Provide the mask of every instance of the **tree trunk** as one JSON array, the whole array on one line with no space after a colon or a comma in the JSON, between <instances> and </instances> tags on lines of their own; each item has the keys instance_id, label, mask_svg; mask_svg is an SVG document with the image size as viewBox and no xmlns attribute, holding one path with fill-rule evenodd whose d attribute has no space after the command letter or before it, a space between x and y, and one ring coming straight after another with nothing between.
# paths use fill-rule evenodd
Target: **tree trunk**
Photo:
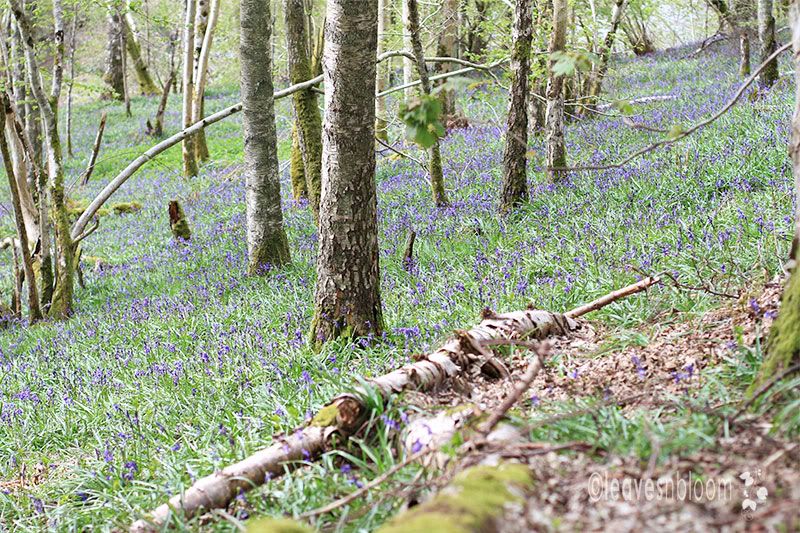
<instances>
[{"instance_id":1,"label":"tree trunk","mask_svg":"<svg viewBox=\"0 0 800 533\"><path fill-rule=\"evenodd\" d=\"M192 104L194 97L194 36L196 5L197 0L186 0L184 36L183 79L182 120L184 130L192 124ZM183 140L182 149L183 173L185 177L192 177L198 175L198 170L194 135L189 135Z\"/></svg>"},{"instance_id":2,"label":"tree trunk","mask_svg":"<svg viewBox=\"0 0 800 533\"><path fill-rule=\"evenodd\" d=\"M760 369L758 377L751 388L751 392L783 370L800 361L800 277L798 267L800 259L800 209L795 207L795 232L788 266L790 274L783 292L779 313L770 331L767 352ZM793 64L795 76L795 107L792 119L791 138L789 149L795 183L795 198L800 198L800 1L794 0L789 8L789 20L792 32L793 54Z\"/></svg>"},{"instance_id":3,"label":"tree trunk","mask_svg":"<svg viewBox=\"0 0 800 533\"><path fill-rule=\"evenodd\" d=\"M321 188L322 156L322 121L315 92L311 88L297 92L293 96L293 104L295 115L298 144L302 155L303 171L305 178L305 188L315 223L318 223ZM311 51L308 47L310 30L307 26L307 19L303 0L285 0L285 18L287 42L287 55L290 83L294 84L313 78Z\"/></svg>"},{"instance_id":4,"label":"tree trunk","mask_svg":"<svg viewBox=\"0 0 800 533\"><path fill-rule=\"evenodd\" d=\"M485 0L475 0L475 7L476 17L469 29L468 40L468 50L471 56L470 59L476 60L482 56L485 50L487 44L483 36L481 35L482 27L487 17L489 6L489 2Z\"/></svg>"},{"instance_id":5,"label":"tree trunk","mask_svg":"<svg viewBox=\"0 0 800 533\"><path fill-rule=\"evenodd\" d=\"M277 153L273 93L271 43L272 23L269 0L241 0L240 31L241 90L243 107L248 255L250 275L263 274L266 268L284 264L291 261L287 237L283 227Z\"/></svg>"},{"instance_id":6,"label":"tree trunk","mask_svg":"<svg viewBox=\"0 0 800 533\"><path fill-rule=\"evenodd\" d=\"M760 48L759 52L760 62L764 62L774 53L777 48L775 36L775 19L773 13L773 4L772 0L758 0L758 28L759 32ZM767 87L771 87L779 78L778 62L777 58L773 58L761 72L759 75L759 81L762 86Z\"/></svg>"},{"instance_id":7,"label":"tree trunk","mask_svg":"<svg viewBox=\"0 0 800 533\"><path fill-rule=\"evenodd\" d=\"M41 84L41 78L36 60L31 27L28 18L20 6L19 0L9 0L13 14L18 23L22 40L25 45L26 63L30 86L40 108L45 128L45 139L48 154L49 196L52 202L56 236L56 277L54 291L48 315L55 318L65 318L72 314L74 275L74 253L65 198L65 185L61 146L57 121L58 104L63 76L64 32L61 2L57 0L53 1L55 53L51 94L49 101Z\"/></svg>"},{"instance_id":8,"label":"tree trunk","mask_svg":"<svg viewBox=\"0 0 800 533\"><path fill-rule=\"evenodd\" d=\"M292 194L295 201L308 198L307 186L302 151L300 144L297 122L292 125L292 142L290 156L290 180L292 188Z\"/></svg>"},{"instance_id":9,"label":"tree trunk","mask_svg":"<svg viewBox=\"0 0 800 533\"><path fill-rule=\"evenodd\" d=\"M457 48L458 36L458 14L459 0L442 0L442 12L443 26L438 45L438 55L448 57L459 57ZM455 101L455 91L446 89L441 91L442 108L444 116L451 116L456 114ZM445 73L453 70L453 64L446 62L442 62L439 68L439 73ZM446 80L441 83L445 84Z\"/></svg>"},{"instance_id":10,"label":"tree trunk","mask_svg":"<svg viewBox=\"0 0 800 533\"><path fill-rule=\"evenodd\" d=\"M122 22L125 35L125 43L128 55L132 61L140 93L146 96L157 95L161 92L150 75L148 65L142 54L140 41L132 13L128 10L125 14Z\"/></svg>"},{"instance_id":11,"label":"tree trunk","mask_svg":"<svg viewBox=\"0 0 800 533\"><path fill-rule=\"evenodd\" d=\"M555 62L551 57L549 64L549 72L546 97L547 103L545 120L546 138L546 176L551 181L556 181L563 175L554 168L566 167L567 159L565 143L564 106L564 96L563 92L564 76L556 74L553 70ZM568 8L566 0L553 0L553 28L549 48L550 54L564 51L566 43L567 17Z\"/></svg>"},{"instance_id":12,"label":"tree trunk","mask_svg":"<svg viewBox=\"0 0 800 533\"><path fill-rule=\"evenodd\" d=\"M9 184L16 227L20 244L23 266L28 287L28 301L30 322L32 323L42 318L39 301L36 278L32 265L31 250L28 238L29 229L26 227L21 199L21 191L19 187L19 181L25 182L25 175L20 176L18 181L12 161L8 144L6 140L6 133L13 143L16 138L13 113L8 95L4 92L2 96L5 118L4 132L0 132L0 147Z\"/></svg>"},{"instance_id":13,"label":"tree trunk","mask_svg":"<svg viewBox=\"0 0 800 533\"><path fill-rule=\"evenodd\" d=\"M410 33L408 29L409 21L409 13L407 0L400 0L402 7L401 17L402 19L403 50L411 52L413 48ZM413 71L414 67L413 62L409 57L403 57L403 85L413 82ZM413 89L410 88L405 90L405 99L408 101L414 94Z\"/></svg>"},{"instance_id":14,"label":"tree trunk","mask_svg":"<svg viewBox=\"0 0 800 533\"><path fill-rule=\"evenodd\" d=\"M741 77L745 77L749 76L751 72L750 51L750 42L748 33L743 29L739 34L739 44L740 56L739 73Z\"/></svg>"},{"instance_id":15,"label":"tree trunk","mask_svg":"<svg viewBox=\"0 0 800 533\"><path fill-rule=\"evenodd\" d=\"M327 7L323 69L325 88L325 103L323 165L314 319L311 328L311 341L317 345L342 335L362 336L383 331L383 321L380 288L374 141L377 32L377 2L365 2L357 0L329 0Z\"/></svg>"},{"instance_id":16,"label":"tree trunk","mask_svg":"<svg viewBox=\"0 0 800 533\"><path fill-rule=\"evenodd\" d=\"M387 0L378 0L378 32L377 55L380 56L385 50L385 43L387 35L386 28L390 24L389 15L389 11L387 7ZM388 142L388 128L386 102L384 98L376 98L376 137L384 142ZM377 65L376 92L380 93L388 87L389 61Z\"/></svg>"},{"instance_id":17,"label":"tree trunk","mask_svg":"<svg viewBox=\"0 0 800 533\"><path fill-rule=\"evenodd\" d=\"M408 7L408 26L407 30L410 35L413 53L415 57L416 66L420 77L422 90L427 97L432 93L432 87L428 75L420 34L421 30L419 20L417 0L406 0ZM439 139L437 138L428 150L430 179L433 201L438 208L450 205L445 190Z\"/></svg>"},{"instance_id":18,"label":"tree trunk","mask_svg":"<svg viewBox=\"0 0 800 533\"><path fill-rule=\"evenodd\" d=\"M591 107L596 105L602 90L602 83L607 72L608 66L616 35L624 11L626 0L615 0L608 32L605 37L600 54L599 62L591 76L588 94L589 98L587 104Z\"/></svg>"},{"instance_id":19,"label":"tree trunk","mask_svg":"<svg viewBox=\"0 0 800 533\"><path fill-rule=\"evenodd\" d=\"M501 212L507 212L526 200L528 195L527 176L528 121L527 109L528 81L530 73L530 56L532 36L532 13L530 0L516 0L512 36L511 67L511 83L507 121L505 148L503 158L503 179L500 208Z\"/></svg>"},{"instance_id":20,"label":"tree trunk","mask_svg":"<svg viewBox=\"0 0 800 533\"><path fill-rule=\"evenodd\" d=\"M122 101L124 97L123 46L123 19L118 10L110 6L107 19L106 65L103 79L106 85L106 90L103 97Z\"/></svg>"},{"instance_id":21,"label":"tree trunk","mask_svg":"<svg viewBox=\"0 0 800 533\"><path fill-rule=\"evenodd\" d=\"M219 0L212 0L209 6L209 0L198 0L195 21L194 50L194 76L195 86L192 104L192 123L202 119L204 114L204 95L207 81L209 57L213 41L214 32L219 14L220 4ZM204 129L195 134L195 152L197 161L206 161L210 158Z\"/></svg>"}]
</instances>

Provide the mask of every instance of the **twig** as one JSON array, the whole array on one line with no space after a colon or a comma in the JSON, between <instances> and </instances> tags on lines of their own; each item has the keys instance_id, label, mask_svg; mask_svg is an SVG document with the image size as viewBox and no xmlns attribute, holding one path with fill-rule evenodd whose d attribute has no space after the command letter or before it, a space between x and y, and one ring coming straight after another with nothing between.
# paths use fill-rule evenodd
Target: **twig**
<instances>
[{"instance_id":1,"label":"twig","mask_svg":"<svg viewBox=\"0 0 800 533\"><path fill-rule=\"evenodd\" d=\"M689 129L682 131L674 137L662 140L640 149L619 162L605 165L562 167L550 167L549 170L564 172L597 171L619 169L636 159L661 147L673 144L716 121L734 106L742 96L747 88L757 79L759 74L779 55L790 48L793 44L787 43L779 48L762 63L741 86L730 100L719 110L709 118L697 123Z\"/></svg>"},{"instance_id":2,"label":"twig","mask_svg":"<svg viewBox=\"0 0 800 533\"><path fill-rule=\"evenodd\" d=\"M800 370L800 362L786 369L766 383L753 394L732 417L728 419L729 424L733 424L758 398L767 392L776 384L789 375Z\"/></svg>"},{"instance_id":3,"label":"twig","mask_svg":"<svg viewBox=\"0 0 800 533\"><path fill-rule=\"evenodd\" d=\"M428 168L424 162L414 157L395 148L381 139L375 136L375 140L380 144L392 152L400 156L408 159L415 162L424 170L428 173Z\"/></svg>"},{"instance_id":4,"label":"twig","mask_svg":"<svg viewBox=\"0 0 800 533\"><path fill-rule=\"evenodd\" d=\"M101 116L100 122L87 168L82 175L80 182L82 186L85 186L88 182L94 170L96 162L101 145L107 118L107 113L104 111Z\"/></svg>"},{"instance_id":5,"label":"twig","mask_svg":"<svg viewBox=\"0 0 800 533\"><path fill-rule=\"evenodd\" d=\"M538 353L536 353L533 361L529 364L527 369L521 380L516 383L512 392L507 396L499 407L493 411L486 422L477 432L484 437L489 434L502 419L511 408L528 389L542 368L542 356Z\"/></svg>"},{"instance_id":6,"label":"twig","mask_svg":"<svg viewBox=\"0 0 800 533\"><path fill-rule=\"evenodd\" d=\"M311 518L321 514L325 514L348 504L389 479L395 474L407 466L435 450L437 447L430 447L413 454L400 463L391 468L359 489L329 504L314 510L299 515L299 518L304 519Z\"/></svg>"},{"instance_id":7,"label":"twig","mask_svg":"<svg viewBox=\"0 0 800 533\"><path fill-rule=\"evenodd\" d=\"M657 277L648 277L636 283L610 293L600 298L565 313L568 318L577 318L591 312L606 306L620 299L643 291L654 285L658 284L662 281Z\"/></svg>"}]
</instances>

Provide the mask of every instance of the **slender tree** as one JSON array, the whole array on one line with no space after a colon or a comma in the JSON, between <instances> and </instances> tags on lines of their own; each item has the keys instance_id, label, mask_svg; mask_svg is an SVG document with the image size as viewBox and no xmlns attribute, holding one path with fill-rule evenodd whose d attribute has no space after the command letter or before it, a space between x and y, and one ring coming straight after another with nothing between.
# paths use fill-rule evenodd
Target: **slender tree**
<instances>
[{"instance_id":1,"label":"slender tree","mask_svg":"<svg viewBox=\"0 0 800 533\"><path fill-rule=\"evenodd\" d=\"M509 97L505 148L503 158L503 181L500 208L502 212L507 212L526 200L528 195L527 180L528 117L527 112L528 82L530 71L530 58L532 35L532 12L530 0L516 0L512 36L511 67L511 85Z\"/></svg>"},{"instance_id":2,"label":"slender tree","mask_svg":"<svg viewBox=\"0 0 800 533\"><path fill-rule=\"evenodd\" d=\"M377 36L377 2L358 0L328 0L327 7L323 69L325 89L325 113L323 133L323 164L315 302L311 333L312 343L318 344L342 335L362 336L382 331L383 323L379 284L379 260L374 140L375 128L375 95Z\"/></svg>"},{"instance_id":3,"label":"slender tree","mask_svg":"<svg viewBox=\"0 0 800 533\"><path fill-rule=\"evenodd\" d=\"M413 50L411 35L408 29L409 25L409 8L407 0L400 0L401 6L401 15L403 30L403 50L410 52ZM413 81L414 62L409 57L403 57L403 83L407 84ZM405 90L405 97L407 100L414 95L413 89L410 88Z\"/></svg>"},{"instance_id":4,"label":"slender tree","mask_svg":"<svg viewBox=\"0 0 800 533\"><path fill-rule=\"evenodd\" d=\"M438 55L450 57L459 57L458 47L459 13L459 0L442 0L442 13L443 25L438 44ZM456 115L455 102L455 93L453 90L443 89L441 93L442 106L444 115ZM445 73L450 72L453 68L451 63L444 62L439 65L439 73Z\"/></svg>"},{"instance_id":5,"label":"slender tree","mask_svg":"<svg viewBox=\"0 0 800 533\"><path fill-rule=\"evenodd\" d=\"M759 56L762 63L766 61L775 51L777 48L775 36L775 18L773 12L773 4L772 0L758 0L758 25L760 45ZM777 58L773 58L761 72L759 76L759 81L763 86L770 87L778 80L779 76L778 63Z\"/></svg>"},{"instance_id":6,"label":"slender tree","mask_svg":"<svg viewBox=\"0 0 800 533\"><path fill-rule=\"evenodd\" d=\"M408 5L408 31L410 35L413 53L418 73L420 77L422 92L427 96L431 95L432 90L424 55L420 33L421 33L417 0L406 0ZM449 202L445 190L440 148L438 137L428 151L428 158L431 189L434 203L438 207L448 206Z\"/></svg>"},{"instance_id":7,"label":"slender tree","mask_svg":"<svg viewBox=\"0 0 800 533\"><path fill-rule=\"evenodd\" d=\"M783 292L781 305L778 316L770 331L766 356L762 363L758 377L751 390L752 391L778 373L794 364L800 363L800 277L798 269L798 261L800 261L800 209L795 207L795 230L788 267L790 274ZM791 127L791 137L789 149L795 183L795 198L800 200L800 0L793 0L789 9L789 20L792 32L793 62L795 77L795 107Z\"/></svg>"},{"instance_id":8,"label":"slender tree","mask_svg":"<svg viewBox=\"0 0 800 533\"><path fill-rule=\"evenodd\" d=\"M549 48L550 54L548 80L546 95L547 103L545 115L547 176L550 181L556 181L561 175L555 168L566 166L567 160L564 132L564 76L554 71L555 60L552 56L556 53L563 52L565 48L568 17L568 9L567 0L553 0L553 25Z\"/></svg>"},{"instance_id":9,"label":"slender tree","mask_svg":"<svg viewBox=\"0 0 800 533\"><path fill-rule=\"evenodd\" d=\"M614 5L612 11L609 28L602 43L599 55L599 61L595 69L592 71L589 86L588 97L588 105L593 106L601 94L603 81L608 69L612 49L613 49L617 31L621 22L627 0L614 0Z\"/></svg>"},{"instance_id":10,"label":"slender tree","mask_svg":"<svg viewBox=\"0 0 800 533\"><path fill-rule=\"evenodd\" d=\"M380 56L384 51L385 43L387 36L387 28L390 22L389 12L387 4L387 0L378 0L378 34L377 55ZM388 141L388 131L387 114L385 98L376 98L376 137L384 142ZM388 77L390 66L388 61L377 65L376 93L380 93L388 87Z\"/></svg>"},{"instance_id":11,"label":"slender tree","mask_svg":"<svg viewBox=\"0 0 800 533\"><path fill-rule=\"evenodd\" d=\"M184 129L190 126L192 122L192 105L194 98L194 35L197 0L186 0L183 51L183 81L182 120ZM189 135L183 140L182 148L183 174L188 177L196 176L198 172L194 135Z\"/></svg>"},{"instance_id":12,"label":"slender tree","mask_svg":"<svg viewBox=\"0 0 800 533\"><path fill-rule=\"evenodd\" d=\"M110 5L108 9L107 20L106 61L103 79L106 85L105 97L122 101L125 95L123 63L123 19L118 9Z\"/></svg>"},{"instance_id":13,"label":"slender tree","mask_svg":"<svg viewBox=\"0 0 800 533\"><path fill-rule=\"evenodd\" d=\"M207 80L209 59L216 25L219 15L220 4L219 0L197 0L197 7L195 19L194 42L194 92L192 100L192 123L202 119L204 114L204 99ZM210 158L204 129L195 134L195 152L197 161L206 161Z\"/></svg>"},{"instance_id":14,"label":"slender tree","mask_svg":"<svg viewBox=\"0 0 800 533\"><path fill-rule=\"evenodd\" d=\"M11 161L11 157L6 135L13 140L15 136L13 113L8 95L4 92L1 96L5 117L4 122L5 126L4 131L0 133L0 152L2 156L11 194L12 204L17 231L21 249L22 261L28 288L28 302L30 322L34 322L42 318L37 287L37 282L32 263L30 244L28 240L28 229L25 224L19 182ZM25 177L21 175L21 180L24 184Z\"/></svg>"},{"instance_id":15,"label":"slender tree","mask_svg":"<svg viewBox=\"0 0 800 533\"><path fill-rule=\"evenodd\" d=\"M248 270L251 275L265 273L266 267L280 265L290 261L288 240L283 226L278 168L273 92L271 45L272 23L270 12L270 0L242 0L240 19L240 44L241 88L243 111L246 191L247 235L249 265Z\"/></svg>"},{"instance_id":16,"label":"slender tree","mask_svg":"<svg viewBox=\"0 0 800 533\"><path fill-rule=\"evenodd\" d=\"M65 318L72 314L75 264L73 242L70 232L69 221L66 205L65 184L62 153L57 121L60 95L63 78L64 35L63 12L61 0L53 0L54 30L54 46L53 71L50 96L45 93L37 63L32 29L28 18L19 0L9 0L12 12L19 26L21 39L24 44L27 71L29 84L39 106L44 124L45 140L48 156L48 189L46 194L40 191L40 210L45 196L52 200L56 247L56 273L52 299L48 315L57 318ZM42 241L46 240L43 233Z\"/></svg>"},{"instance_id":17,"label":"slender tree","mask_svg":"<svg viewBox=\"0 0 800 533\"><path fill-rule=\"evenodd\" d=\"M298 145L301 153L303 174L305 181L305 190L315 221L318 221L321 186L322 146L322 121L315 92L311 88L294 93L293 99ZM309 40L310 29L307 25L307 17L303 0L286 0L284 5L287 45L287 57L291 84L303 82L314 77L312 61L312 51L309 47Z\"/></svg>"}]
</instances>

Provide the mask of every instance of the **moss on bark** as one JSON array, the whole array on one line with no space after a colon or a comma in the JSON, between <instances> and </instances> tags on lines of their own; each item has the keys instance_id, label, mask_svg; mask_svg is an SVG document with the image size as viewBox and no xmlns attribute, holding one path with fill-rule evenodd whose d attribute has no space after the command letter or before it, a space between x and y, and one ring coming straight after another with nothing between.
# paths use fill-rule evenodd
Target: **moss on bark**
<instances>
[{"instance_id":1,"label":"moss on bark","mask_svg":"<svg viewBox=\"0 0 800 533\"><path fill-rule=\"evenodd\" d=\"M778 373L795 363L800 362L800 277L796 269L788 280L783 293L779 314L770 331L767 347L767 352L759 370L759 374L749 390L750 394Z\"/></svg>"},{"instance_id":2,"label":"moss on bark","mask_svg":"<svg viewBox=\"0 0 800 533\"><path fill-rule=\"evenodd\" d=\"M509 504L522 503L524 494L533 488L533 480L528 468L520 464L503 463L497 466L477 466L460 473L449 486L432 499L395 518L377 531L384 533L418 532L431 533L467 533L493 531L495 521L502 520L505 506Z\"/></svg>"},{"instance_id":3,"label":"moss on bark","mask_svg":"<svg viewBox=\"0 0 800 533\"><path fill-rule=\"evenodd\" d=\"M290 158L290 175L293 197L296 200L308 198L307 186L306 181L305 171L297 126L295 122L292 127L292 142Z\"/></svg>"}]
</instances>

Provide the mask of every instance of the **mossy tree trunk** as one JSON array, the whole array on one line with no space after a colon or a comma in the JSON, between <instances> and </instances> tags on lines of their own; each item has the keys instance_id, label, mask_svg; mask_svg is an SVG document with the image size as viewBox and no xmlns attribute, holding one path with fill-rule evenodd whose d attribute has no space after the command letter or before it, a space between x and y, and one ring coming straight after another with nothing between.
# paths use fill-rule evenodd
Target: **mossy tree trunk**
<instances>
[{"instance_id":1,"label":"mossy tree trunk","mask_svg":"<svg viewBox=\"0 0 800 533\"><path fill-rule=\"evenodd\" d=\"M182 110L182 122L184 130L192 124L192 106L194 99L194 35L197 0L186 0L183 41L183 87ZM192 177L198 175L195 141L196 137L188 134L182 142L182 151L183 173L185 177Z\"/></svg>"},{"instance_id":2,"label":"mossy tree trunk","mask_svg":"<svg viewBox=\"0 0 800 533\"><path fill-rule=\"evenodd\" d=\"M775 18L773 12L773 0L758 0L758 24L760 47L759 52L760 62L765 62L777 49L775 34ZM762 86L770 87L778 80L779 76L778 62L777 58L773 58L761 72L759 75L759 81Z\"/></svg>"},{"instance_id":3,"label":"mossy tree trunk","mask_svg":"<svg viewBox=\"0 0 800 533\"><path fill-rule=\"evenodd\" d=\"M315 222L319 220L319 206L321 190L322 155L322 121L315 92L311 88L294 93L293 100L298 146L302 155L303 173L305 177L305 190ZM287 53L290 81L293 85L313 78L312 52L309 48L310 38L310 29L307 25L307 18L304 0L286 0L284 6L287 43Z\"/></svg>"},{"instance_id":4,"label":"mossy tree trunk","mask_svg":"<svg viewBox=\"0 0 800 533\"><path fill-rule=\"evenodd\" d=\"M792 245L789 267L790 275L783 292L781 305L778 316L771 329L767 346L767 352L760 369L758 377L750 391L768 380L777 373L800 361L800 270L797 265L800 258L800 211L795 213L795 234ZM793 63L795 74L795 108L792 120L790 148L790 154L795 182L795 197L800 199L800 0L794 0L791 5L789 11L794 57Z\"/></svg>"},{"instance_id":5,"label":"mossy tree trunk","mask_svg":"<svg viewBox=\"0 0 800 533\"><path fill-rule=\"evenodd\" d=\"M308 199L308 195L305 172L303 161L303 156L298 133L297 120L292 126L292 142L290 156L290 180L292 188L292 193L294 200Z\"/></svg>"},{"instance_id":6,"label":"mossy tree trunk","mask_svg":"<svg viewBox=\"0 0 800 533\"><path fill-rule=\"evenodd\" d=\"M383 322L380 286L374 141L377 33L377 2L356 0L329 0L327 7L323 68L325 91L325 112L323 136L322 190L320 208L319 241L314 312L310 335L312 343L319 344L342 335L363 336L383 331Z\"/></svg>"},{"instance_id":7,"label":"mossy tree trunk","mask_svg":"<svg viewBox=\"0 0 800 533\"><path fill-rule=\"evenodd\" d=\"M528 83L530 72L530 58L532 35L532 11L531 0L516 0L512 33L511 72L511 87L509 93L509 103L507 119L505 146L503 157L503 178L500 207L501 212L507 212L526 200L528 195L527 175L528 127L527 101L529 88Z\"/></svg>"},{"instance_id":8,"label":"mossy tree trunk","mask_svg":"<svg viewBox=\"0 0 800 533\"><path fill-rule=\"evenodd\" d=\"M196 122L202 119L204 115L204 98L208 75L208 67L213 38L219 14L220 0L198 0L195 19L194 42L194 91L192 105L192 122ZM207 161L210 157L204 128L195 134L195 156L198 161Z\"/></svg>"},{"instance_id":9,"label":"mossy tree trunk","mask_svg":"<svg viewBox=\"0 0 800 533\"><path fill-rule=\"evenodd\" d=\"M550 181L556 181L564 174L555 169L566 166L567 160L565 137L564 76L555 73L553 69L555 62L552 57L549 61L547 90L546 94L547 102L545 115L546 155L547 176ZM568 17L568 9L567 0L553 0L553 26L549 48L550 54L564 51L566 43L566 36Z\"/></svg>"},{"instance_id":10,"label":"mossy tree trunk","mask_svg":"<svg viewBox=\"0 0 800 533\"><path fill-rule=\"evenodd\" d=\"M422 44L418 5L417 0L406 0L408 7L408 23L407 30L410 36L413 54L415 58L416 67L420 78L423 94L430 95L432 91L432 87L429 77ZM444 182L439 139L437 138L428 150L428 159L430 179L433 201L437 207L443 207L450 204L446 194Z\"/></svg>"},{"instance_id":11,"label":"mossy tree trunk","mask_svg":"<svg viewBox=\"0 0 800 533\"><path fill-rule=\"evenodd\" d=\"M106 62L103 79L106 86L104 97L121 101L124 99L125 89L124 85L123 56L123 19L119 11L113 7L109 7L107 18Z\"/></svg>"},{"instance_id":12,"label":"mossy tree trunk","mask_svg":"<svg viewBox=\"0 0 800 533\"><path fill-rule=\"evenodd\" d=\"M274 109L271 46L272 23L269 0L243 0L241 4L240 29L241 90L243 110L246 196L248 260L248 270L251 275L263 274L271 266L278 266L290 262L289 245L283 225L278 168L277 143Z\"/></svg>"},{"instance_id":13,"label":"mossy tree trunk","mask_svg":"<svg viewBox=\"0 0 800 533\"><path fill-rule=\"evenodd\" d=\"M139 88L140 94L148 96L160 94L160 90L155 83L150 75L149 68L142 54L140 41L132 13L128 10L126 12L122 22L125 33L125 44L128 55L131 59Z\"/></svg>"}]
</instances>

